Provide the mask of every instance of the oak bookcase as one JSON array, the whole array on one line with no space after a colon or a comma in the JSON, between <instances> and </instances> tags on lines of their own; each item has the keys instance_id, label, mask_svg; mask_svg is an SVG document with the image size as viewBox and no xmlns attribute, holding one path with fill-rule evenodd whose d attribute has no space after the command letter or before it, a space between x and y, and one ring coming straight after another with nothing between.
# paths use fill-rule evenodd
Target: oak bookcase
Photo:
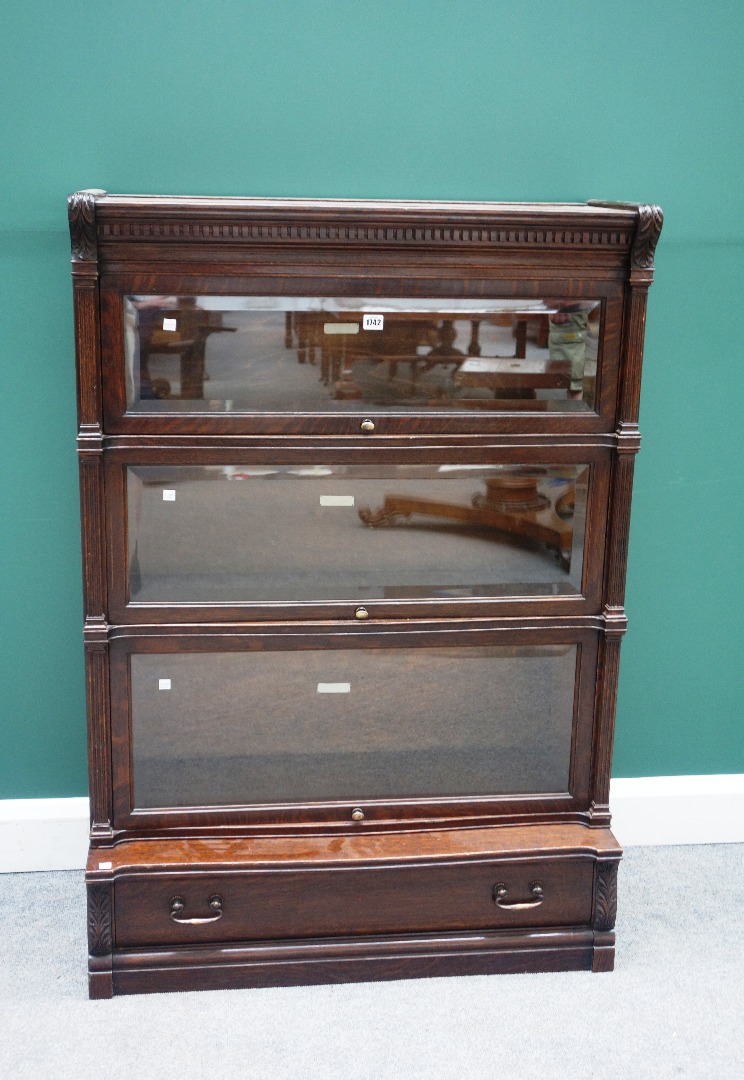
<instances>
[{"instance_id":1,"label":"oak bookcase","mask_svg":"<svg viewBox=\"0 0 744 1080\"><path fill-rule=\"evenodd\" d=\"M624 589L646 305L662 214L649 205L371 202L122 196L87 189L69 197L77 352L91 820L87 885L90 995L517 971L613 968L618 846L610 830L608 799L620 641L626 627Z\"/></svg>"}]
</instances>

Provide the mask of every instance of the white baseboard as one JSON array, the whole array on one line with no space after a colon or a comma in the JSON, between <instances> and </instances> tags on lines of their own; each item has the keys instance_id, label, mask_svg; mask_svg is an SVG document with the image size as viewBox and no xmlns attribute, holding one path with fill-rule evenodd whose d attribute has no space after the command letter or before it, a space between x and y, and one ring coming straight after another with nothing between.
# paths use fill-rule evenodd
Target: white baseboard
<instances>
[{"instance_id":1,"label":"white baseboard","mask_svg":"<svg viewBox=\"0 0 744 1080\"><path fill-rule=\"evenodd\" d=\"M744 774L626 778L614 779L611 784L612 829L623 846L725 843L744 843ZM85 865L88 843L88 798L61 798L55 799L0 800L0 873L82 869Z\"/></svg>"},{"instance_id":2,"label":"white baseboard","mask_svg":"<svg viewBox=\"0 0 744 1080\"><path fill-rule=\"evenodd\" d=\"M619 778L611 780L610 805L612 816L612 831L623 846L728 843L744 843L744 774L720 774L659 777Z\"/></svg>"},{"instance_id":3,"label":"white baseboard","mask_svg":"<svg viewBox=\"0 0 744 1080\"><path fill-rule=\"evenodd\" d=\"M82 869L87 857L89 826L89 799L83 798L65 798L6 800L0 800L0 872L13 872Z\"/></svg>"}]
</instances>

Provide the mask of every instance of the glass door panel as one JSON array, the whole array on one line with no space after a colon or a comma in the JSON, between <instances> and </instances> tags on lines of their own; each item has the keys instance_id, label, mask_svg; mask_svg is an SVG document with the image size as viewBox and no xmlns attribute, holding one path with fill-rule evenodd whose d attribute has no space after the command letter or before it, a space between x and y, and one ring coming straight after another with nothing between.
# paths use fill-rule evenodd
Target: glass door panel
<instances>
[{"instance_id":1,"label":"glass door panel","mask_svg":"<svg viewBox=\"0 0 744 1080\"><path fill-rule=\"evenodd\" d=\"M590 466L465 465L311 465L130 466L127 471L128 563L129 600L136 603L211 604L523 596L580 596Z\"/></svg>"},{"instance_id":2,"label":"glass door panel","mask_svg":"<svg viewBox=\"0 0 744 1080\"><path fill-rule=\"evenodd\" d=\"M594 410L601 308L599 301L549 297L541 299L472 299L194 296L128 295L124 300L127 411L131 413L236 412L320 412L456 410L590 411Z\"/></svg>"},{"instance_id":3,"label":"glass door panel","mask_svg":"<svg viewBox=\"0 0 744 1080\"><path fill-rule=\"evenodd\" d=\"M557 645L414 648L313 649L262 652L135 654L130 657L131 725L135 808L373 800L568 792L577 663L576 644Z\"/></svg>"}]
</instances>

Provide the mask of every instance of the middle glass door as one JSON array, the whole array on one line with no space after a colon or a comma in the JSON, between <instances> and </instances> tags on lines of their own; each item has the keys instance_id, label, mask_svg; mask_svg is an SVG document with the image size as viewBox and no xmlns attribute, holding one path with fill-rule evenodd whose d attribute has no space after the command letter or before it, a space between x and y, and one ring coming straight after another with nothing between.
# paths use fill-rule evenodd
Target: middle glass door
<instances>
[{"instance_id":1,"label":"middle glass door","mask_svg":"<svg viewBox=\"0 0 744 1080\"><path fill-rule=\"evenodd\" d=\"M196 607L259 609L263 606L383 604L389 612L431 600L453 605L515 600L580 601L586 594L585 581L596 581L596 568L587 575L585 542L597 485L607 482L600 462L475 463L396 464L384 463L178 464L123 464L115 480L121 484L120 520L112 522L112 535L126 537L126 545L113 551L111 587L115 617L127 621L142 608L184 610ZM257 609L244 614L263 616Z\"/></svg>"}]
</instances>

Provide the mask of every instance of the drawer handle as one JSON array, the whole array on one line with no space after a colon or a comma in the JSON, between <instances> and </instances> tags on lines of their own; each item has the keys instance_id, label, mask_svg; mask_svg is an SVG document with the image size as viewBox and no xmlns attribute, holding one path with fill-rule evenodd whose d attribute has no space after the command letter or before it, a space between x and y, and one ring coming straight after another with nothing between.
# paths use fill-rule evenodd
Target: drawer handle
<instances>
[{"instance_id":1,"label":"drawer handle","mask_svg":"<svg viewBox=\"0 0 744 1080\"><path fill-rule=\"evenodd\" d=\"M534 899L526 902L505 903L507 895L507 886L503 883L497 883L493 889L493 898L497 906L505 910L511 910L516 911L534 908L543 903L544 898L543 885L539 882L533 882L529 887Z\"/></svg>"},{"instance_id":2,"label":"drawer handle","mask_svg":"<svg viewBox=\"0 0 744 1080\"><path fill-rule=\"evenodd\" d=\"M200 917L184 918L180 917L180 913L185 909L186 903L184 898L180 896L173 897L170 902L170 916L173 921L181 924L198 925L214 922L220 919L223 914L223 898L216 894L209 898L208 905L216 914L205 917Z\"/></svg>"}]
</instances>

